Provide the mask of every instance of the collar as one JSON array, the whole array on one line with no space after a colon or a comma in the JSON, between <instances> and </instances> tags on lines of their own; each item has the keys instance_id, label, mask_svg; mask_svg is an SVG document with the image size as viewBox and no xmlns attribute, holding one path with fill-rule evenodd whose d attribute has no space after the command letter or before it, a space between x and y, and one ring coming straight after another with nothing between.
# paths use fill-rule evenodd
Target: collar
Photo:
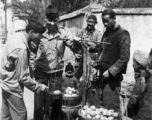
<instances>
[{"instance_id":1,"label":"collar","mask_svg":"<svg viewBox=\"0 0 152 120\"><path fill-rule=\"evenodd\" d=\"M95 31L95 28L89 31L88 30L86 26L85 31L87 34L88 35L89 35Z\"/></svg>"},{"instance_id":2,"label":"collar","mask_svg":"<svg viewBox=\"0 0 152 120\"><path fill-rule=\"evenodd\" d=\"M109 33L114 32L121 28L121 26L120 25L116 25L118 26L114 29L110 31L105 30L107 31L104 32Z\"/></svg>"},{"instance_id":3,"label":"collar","mask_svg":"<svg viewBox=\"0 0 152 120\"><path fill-rule=\"evenodd\" d=\"M25 34L21 32L22 33L19 33L21 36L23 42L26 46L29 51L31 51L28 44Z\"/></svg>"},{"instance_id":4,"label":"collar","mask_svg":"<svg viewBox=\"0 0 152 120\"><path fill-rule=\"evenodd\" d=\"M48 30L46 30L46 32L42 35L49 40L49 41L59 37L61 34L60 27L58 25L58 29L57 33L53 34L55 35L49 34L48 35Z\"/></svg>"}]
</instances>

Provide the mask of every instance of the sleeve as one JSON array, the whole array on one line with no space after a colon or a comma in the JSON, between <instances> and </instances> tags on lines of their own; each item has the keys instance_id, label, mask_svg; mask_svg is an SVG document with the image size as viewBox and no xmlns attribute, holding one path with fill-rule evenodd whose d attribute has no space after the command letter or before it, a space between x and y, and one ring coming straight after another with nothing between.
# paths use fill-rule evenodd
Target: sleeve
<instances>
[{"instance_id":1,"label":"sleeve","mask_svg":"<svg viewBox=\"0 0 152 120\"><path fill-rule=\"evenodd\" d=\"M29 89L30 90L34 92L38 93L44 88L42 88L43 86L39 83L31 78L30 75L29 70L28 55L26 50L22 49L20 49L18 57L18 62L16 66L17 67L16 70L17 77L19 81L19 83L23 85Z\"/></svg>"},{"instance_id":2,"label":"sleeve","mask_svg":"<svg viewBox=\"0 0 152 120\"><path fill-rule=\"evenodd\" d=\"M102 36L101 32L99 30L96 34L96 40L97 42L101 42ZM92 46L92 49L96 49L97 46L101 44L99 43L96 43L92 44L91 48Z\"/></svg>"},{"instance_id":3,"label":"sleeve","mask_svg":"<svg viewBox=\"0 0 152 120\"><path fill-rule=\"evenodd\" d=\"M112 75L115 77L125 68L130 58L130 36L128 32L123 32L119 37L118 39L119 49L120 50L119 55L120 53L119 57L120 56L118 60L109 68L109 71L111 74Z\"/></svg>"},{"instance_id":4,"label":"sleeve","mask_svg":"<svg viewBox=\"0 0 152 120\"><path fill-rule=\"evenodd\" d=\"M102 36L101 32L100 31L97 33L96 40L97 38L97 42L101 42Z\"/></svg>"},{"instance_id":5,"label":"sleeve","mask_svg":"<svg viewBox=\"0 0 152 120\"><path fill-rule=\"evenodd\" d=\"M81 30L76 33L76 37L77 37L81 38L83 34L84 30L83 29Z\"/></svg>"},{"instance_id":6,"label":"sleeve","mask_svg":"<svg viewBox=\"0 0 152 120\"><path fill-rule=\"evenodd\" d=\"M14 71L15 67L15 63L18 57L18 53L19 49L15 49L15 50L8 54L7 58L7 62L4 66L6 70L10 71Z\"/></svg>"},{"instance_id":7,"label":"sleeve","mask_svg":"<svg viewBox=\"0 0 152 120\"><path fill-rule=\"evenodd\" d=\"M152 86L151 88L152 85L151 80L150 82L146 84L146 89L144 93L143 99L140 110L139 111L134 120L140 120L138 119L143 120L150 120L151 119L152 109L152 103L151 105L152 98L152 94L151 96L152 90Z\"/></svg>"},{"instance_id":8,"label":"sleeve","mask_svg":"<svg viewBox=\"0 0 152 120\"><path fill-rule=\"evenodd\" d=\"M31 77L33 77L33 73L35 69L36 59L36 54L31 51L30 53L29 62L30 71Z\"/></svg>"}]
</instances>

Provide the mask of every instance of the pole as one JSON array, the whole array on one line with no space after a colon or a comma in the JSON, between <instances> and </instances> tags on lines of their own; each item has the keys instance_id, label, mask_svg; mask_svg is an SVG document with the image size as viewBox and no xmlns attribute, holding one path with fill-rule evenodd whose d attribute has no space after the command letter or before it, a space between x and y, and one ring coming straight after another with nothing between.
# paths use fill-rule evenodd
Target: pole
<instances>
[{"instance_id":1,"label":"pole","mask_svg":"<svg viewBox=\"0 0 152 120\"><path fill-rule=\"evenodd\" d=\"M5 14L5 37L7 41L7 0L5 0L5 8L4 6Z\"/></svg>"},{"instance_id":2,"label":"pole","mask_svg":"<svg viewBox=\"0 0 152 120\"><path fill-rule=\"evenodd\" d=\"M82 85L83 83L82 88L82 108L86 103L86 98L87 100L86 96L87 92L86 93L87 87L87 49L84 45L83 48L83 78Z\"/></svg>"}]
</instances>

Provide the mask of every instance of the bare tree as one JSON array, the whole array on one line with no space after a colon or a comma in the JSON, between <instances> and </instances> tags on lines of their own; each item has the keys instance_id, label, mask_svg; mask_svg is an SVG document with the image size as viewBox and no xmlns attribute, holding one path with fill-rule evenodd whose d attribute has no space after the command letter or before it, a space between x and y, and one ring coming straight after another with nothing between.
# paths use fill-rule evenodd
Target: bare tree
<instances>
[{"instance_id":1,"label":"bare tree","mask_svg":"<svg viewBox=\"0 0 152 120\"><path fill-rule=\"evenodd\" d=\"M37 20L41 23L44 23L45 17L45 10L48 4L49 5L51 1L52 0L28 0L21 2L23 1L17 0L12 0L12 5L14 14L18 15L20 17L27 16L27 18Z\"/></svg>"}]
</instances>

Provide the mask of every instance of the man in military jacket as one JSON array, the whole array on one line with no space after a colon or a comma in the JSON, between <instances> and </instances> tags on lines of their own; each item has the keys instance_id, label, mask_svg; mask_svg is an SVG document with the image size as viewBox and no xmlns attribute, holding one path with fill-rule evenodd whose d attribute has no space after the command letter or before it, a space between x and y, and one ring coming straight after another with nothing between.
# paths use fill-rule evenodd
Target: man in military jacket
<instances>
[{"instance_id":1,"label":"man in military jacket","mask_svg":"<svg viewBox=\"0 0 152 120\"><path fill-rule=\"evenodd\" d=\"M50 89L50 91L59 90L61 90L62 78L63 69L64 65L63 57L64 57L65 48L68 42L64 41L68 39L70 35L69 35L68 31L64 28L58 25L59 17L59 12L58 8L51 5L49 5L46 9L46 22L45 26L47 29L47 31L43 34L43 38L41 40L39 48L37 53L37 57L34 70L34 75L35 79L42 83L46 85L48 84ZM41 95L37 96L35 96L35 115L34 113L35 118L33 119L37 120L42 119L44 116L44 114L47 114L48 110L48 104L47 106L46 103L46 94L42 92L41 91ZM53 103L53 101L50 97L51 100L49 101L51 105L49 106L51 107ZM43 106L45 106L46 104L46 107Z\"/></svg>"}]
</instances>

